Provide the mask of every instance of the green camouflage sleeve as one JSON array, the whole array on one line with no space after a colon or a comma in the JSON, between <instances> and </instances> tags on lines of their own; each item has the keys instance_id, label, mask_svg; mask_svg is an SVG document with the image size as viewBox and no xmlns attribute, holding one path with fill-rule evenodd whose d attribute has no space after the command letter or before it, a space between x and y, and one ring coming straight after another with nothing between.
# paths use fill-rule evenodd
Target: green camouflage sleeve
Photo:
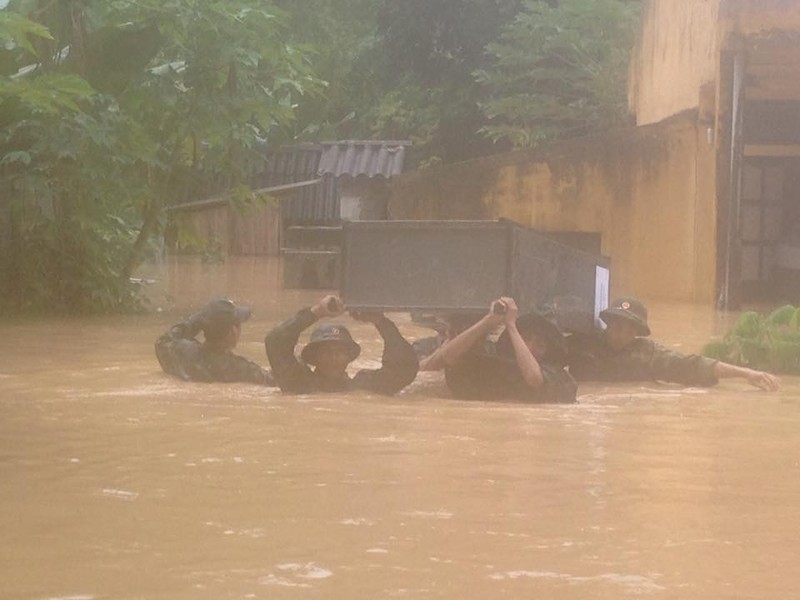
<instances>
[{"instance_id":1,"label":"green camouflage sleeve","mask_svg":"<svg viewBox=\"0 0 800 600\"><path fill-rule=\"evenodd\" d=\"M650 365L653 380L677 383L684 385L706 387L715 385L719 382L714 369L716 361L696 354L684 354L670 350L653 341Z\"/></svg>"},{"instance_id":2,"label":"green camouflage sleeve","mask_svg":"<svg viewBox=\"0 0 800 600\"><path fill-rule=\"evenodd\" d=\"M306 365L297 360L294 354L294 350L301 333L318 319L310 309L306 308L301 310L294 316L275 327L267 335L265 339L265 348L272 370L273 377L283 392L298 394L314 392L315 387L313 373Z\"/></svg>"},{"instance_id":3,"label":"green camouflage sleeve","mask_svg":"<svg viewBox=\"0 0 800 600\"><path fill-rule=\"evenodd\" d=\"M375 324L384 341L384 348L381 368L374 370L360 370L353 379L354 387L386 395L392 395L400 391L414 380L418 371L419 365L416 353L411 345L402 335L392 321L385 317Z\"/></svg>"}]
</instances>

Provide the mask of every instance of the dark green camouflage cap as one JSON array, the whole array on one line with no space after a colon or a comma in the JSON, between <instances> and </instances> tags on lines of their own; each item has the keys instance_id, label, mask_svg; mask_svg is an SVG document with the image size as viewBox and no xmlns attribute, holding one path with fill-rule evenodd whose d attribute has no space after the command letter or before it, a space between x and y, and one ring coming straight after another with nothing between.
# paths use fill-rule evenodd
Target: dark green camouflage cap
<instances>
[{"instance_id":1,"label":"dark green camouflage cap","mask_svg":"<svg viewBox=\"0 0 800 600\"><path fill-rule=\"evenodd\" d=\"M610 319L623 319L633 323L636 327L637 335L647 337L651 332L647 322L648 315L647 310L644 304L636 298L628 297L623 297L615 300L609 308L601 312L599 316L607 325Z\"/></svg>"}]
</instances>

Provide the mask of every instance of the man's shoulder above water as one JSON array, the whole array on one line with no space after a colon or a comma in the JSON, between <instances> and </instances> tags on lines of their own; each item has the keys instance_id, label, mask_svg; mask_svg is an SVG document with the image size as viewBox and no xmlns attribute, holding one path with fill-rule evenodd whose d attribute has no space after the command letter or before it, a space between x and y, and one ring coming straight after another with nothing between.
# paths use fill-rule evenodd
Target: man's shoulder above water
<instances>
[{"instance_id":1,"label":"man's shoulder above water","mask_svg":"<svg viewBox=\"0 0 800 600\"><path fill-rule=\"evenodd\" d=\"M601 330L590 334L573 334L568 337L568 361L570 372L577 380L588 380L607 381L649 379L648 368L654 355L662 348L658 343L649 338L637 337L623 349L615 350L608 345Z\"/></svg>"}]
</instances>

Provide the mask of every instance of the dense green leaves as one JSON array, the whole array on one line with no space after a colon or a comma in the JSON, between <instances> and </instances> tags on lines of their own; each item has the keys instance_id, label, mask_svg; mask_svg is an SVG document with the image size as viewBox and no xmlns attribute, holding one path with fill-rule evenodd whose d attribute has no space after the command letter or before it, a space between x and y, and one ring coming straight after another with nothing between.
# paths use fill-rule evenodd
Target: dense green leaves
<instances>
[{"instance_id":1,"label":"dense green leaves","mask_svg":"<svg viewBox=\"0 0 800 600\"><path fill-rule=\"evenodd\" d=\"M627 114L626 87L627 68L634 37L638 4L622 0L560 0L555 6L543 1L526 0L523 10L503 32L498 41L489 44L488 50L494 59L491 68L476 71L477 80L489 91L489 98L483 105L484 113L492 120L482 131L495 140L507 140L517 147L528 147L547 140L584 135L625 123Z\"/></svg>"},{"instance_id":2,"label":"dense green leaves","mask_svg":"<svg viewBox=\"0 0 800 600\"><path fill-rule=\"evenodd\" d=\"M711 342L703 348L703 355L734 364L777 373L800 374L800 308L788 305L767 314L751 311L743 313L733 327L725 335L722 340Z\"/></svg>"},{"instance_id":3,"label":"dense green leaves","mask_svg":"<svg viewBox=\"0 0 800 600\"><path fill-rule=\"evenodd\" d=\"M293 121L298 98L318 92L322 85L313 75L305 53L284 41L283 13L264 0L87 0L80 2L16 2L0 12L0 186L0 278L0 304L8 309L77 312L117 310L132 306L136 298L128 277L143 258L157 247L164 206L248 181L251 160L263 142Z\"/></svg>"},{"instance_id":4,"label":"dense green leaves","mask_svg":"<svg viewBox=\"0 0 800 600\"><path fill-rule=\"evenodd\" d=\"M300 136L355 137L412 140L411 163L416 166L458 161L562 137L577 136L620 125L626 118L626 76L639 2L620 0L564 0L558 1L502 0L308 0L302 9L287 1L283 5L293 17L292 35L318 49L314 62L331 85L322 99L301 107L301 122L295 133Z\"/></svg>"},{"instance_id":5,"label":"dense green leaves","mask_svg":"<svg viewBox=\"0 0 800 600\"><path fill-rule=\"evenodd\" d=\"M422 165L465 160L501 150L478 133L487 122L479 107L486 91L476 83L472 72L489 67L489 58L484 49L514 17L520 6L520 0L406 0L402 2L383 0L379 17L379 32L385 59L386 91L367 115L372 134L379 137L410 139L414 141L412 156Z\"/></svg>"},{"instance_id":6,"label":"dense green leaves","mask_svg":"<svg viewBox=\"0 0 800 600\"><path fill-rule=\"evenodd\" d=\"M19 108L32 114L39 114L56 115L65 110L76 112L80 111L79 102L87 99L94 94L93 88L84 80L77 75L56 73L45 73L39 76L34 76L11 78L0 78L0 101L19 104Z\"/></svg>"},{"instance_id":7,"label":"dense green leaves","mask_svg":"<svg viewBox=\"0 0 800 600\"><path fill-rule=\"evenodd\" d=\"M11 11L0 11L0 37L6 50L9 51L17 47L21 48L31 53L36 53L29 37L33 36L41 38L53 39L47 28L40 24L30 20L19 14Z\"/></svg>"},{"instance_id":8,"label":"dense green leaves","mask_svg":"<svg viewBox=\"0 0 800 600\"><path fill-rule=\"evenodd\" d=\"M290 16L292 40L314 47L312 60L319 75L329 83L323 95L309 103L304 100L299 107L299 119L293 132L296 138L307 142L325 139L400 139L414 141L408 161L410 167L463 160L497 151L499 147L477 132L487 122L478 105L484 94L471 73L489 64L484 48L516 14L521 0L307 0L301 3L281 0L281 4Z\"/></svg>"}]
</instances>

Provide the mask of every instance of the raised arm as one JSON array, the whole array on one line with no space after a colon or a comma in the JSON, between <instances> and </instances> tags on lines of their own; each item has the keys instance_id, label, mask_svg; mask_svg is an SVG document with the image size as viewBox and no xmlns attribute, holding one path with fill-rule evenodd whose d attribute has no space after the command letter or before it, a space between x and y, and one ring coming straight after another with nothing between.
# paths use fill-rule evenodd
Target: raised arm
<instances>
[{"instance_id":1,"label":"raised arm","mask_svg":"<svg viewBox=\"0 0 800 600\"><path fill-rule=\"evenodd\" d=\"M184 367L179 350L181 346L190 346L193 342L199 346L199 342L194 339L202 330L203 312L198 312L183 321L174 325L157 339L155 343L155 352L158 360L164 372L186 380L192 379ZM188 349L183 347L184 353Z\"/></svg>"},{"instance_id":2,"label":"raised arm","mask_svg":"<svg viewBox=\"0 0 800 600\"><path fill-rule=\"evenodd\" d=\"M493 302L487 314L473 325L452 339L446 342L432 355L427 360L427 370L436 370L457 365L470 350L478 343L483 341L489 333L503 322L504 318L502 310L498 310L498 305L503 305L499 300Z\"/></svg>"},{"instance_id":3,"label":"raised arm","mask_svg":"<svg viewBox=\"0 0 800 600\"><path fill-rule=\"evenodd\" d=\"M499 300L506 306L504 318L505 325L514 351L516 362L522 377L526 384L532 388L539 388L543 386L544 380L542 370L538 361L534 356L517 328L518 307L513 299L504 297Z\"/></svg>"},{"instance_id":4,"label":"raised arm","mask_svg":"<svg viewBox=\"0 0 800 600\"><path fill-rule=\"evenodd\" d=\"M282 391L292 393L307 393L313 391L313 374L310 368L298 360L293 353L301 333L320 318L341 314L341 303L336 296L325 296L316 304L311 307L302 309L292 317L272 329L265 338L265 348L272 370L272 375Z\"/></svg>"},{"instance_id":5,"label":"raised arm","mask_svg":"<svg viewBox=\"0 0 800 600\"><path fill-rule=\"evenodd\" d=\"M170 341L186 339L194 339L201 332L203 325L203 311L194 314L182 321L174 325L166 332L159 337L156 343L164 343Z\"/></svg>"},{"instance_id":6,"label":"raised arm","mask_svg":"<svg viewBox=\"0 0 800 600\"><path fill-rule=\"evenodd\" d=\"M418 372L419 364L416 354L412 346L402 335L394 323L381 313L353 313L352 315L356 320L365 321L373 323L384 341L381 369L371 370L366 369L358 372L354 378L355 387L387 395L392 395L398 392L411 383Z\"/></svg>"}]
</instances>

